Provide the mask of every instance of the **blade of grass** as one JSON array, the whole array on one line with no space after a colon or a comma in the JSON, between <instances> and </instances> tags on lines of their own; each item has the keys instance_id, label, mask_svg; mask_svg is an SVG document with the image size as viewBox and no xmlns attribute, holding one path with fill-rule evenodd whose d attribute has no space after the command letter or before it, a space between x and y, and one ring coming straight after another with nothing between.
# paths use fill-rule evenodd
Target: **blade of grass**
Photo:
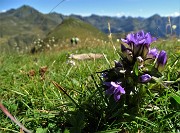
<instances>
[{"instance_id":1,"label":"blade of grass","mask_svg":"<svg viewBox=\"0 0 180 133\"><path fill-rule=\"evenodd\" d=\"M91 77L93 80L96 87L100 94L100 95L107 105L109 105L109 103L107 99L106 99L104 95L103 97L103 92L98 85L95 80L94 76L92 74Z\"/></svg>"},{"instance_id":2,"label":"blade of grass","mask_svg":"<svg viewBox=\"0 0 180 133\"><path fill-rule=\"evenodd\" d=\"M53 85L56 87L66 95L78 108L79 106L75 101L64 89L65 88L62 88L59 84L54 81L52 81Z\"/></svg>"},{"instance_id":3,"label":"blade of grass","mask_svg":"<svg viewBox=\"0 0 180 133\"><path fill-rule=\"evenodd\" d=\"M126 113L122 114L125 116L132 117L133 119L137 119L147 123L148 124L154 127L156 127L158 126L152 123L152 122L147 119L143 118L141 118L137 116L130 115Z\"/></svg>"}]
</instances>

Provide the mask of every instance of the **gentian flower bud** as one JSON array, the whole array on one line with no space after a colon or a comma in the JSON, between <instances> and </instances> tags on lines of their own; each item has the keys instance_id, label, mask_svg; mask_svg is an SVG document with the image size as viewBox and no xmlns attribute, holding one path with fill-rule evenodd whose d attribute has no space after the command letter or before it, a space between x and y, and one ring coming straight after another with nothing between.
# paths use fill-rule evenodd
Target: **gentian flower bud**
<instances>
[{"instance_id":1,"label":"gentian flower bud","mask_svg":"<svg viewBox=\"0 0 180 133\"><path fill-rule=\"evenodd\" d=\"M119 100L121 95L124 94L125 94L125 92L124 88L123 88L118 84L114 82L104 82L104 83L108 88L106 91L106 93L111 95L114 94L114 98L116 102Z\"/></svg>"},{"instance_id":2,"label":"gentian flower bud","mask_svg":"<svg viewBox=\"0 0 180 133\"><path fill-rule=\"evenodd\" d=\"M162 71L167 62L167 55L165 51L163 50L159 53L155 66L156 69L157 67L158 71Z\"/></svg>"},{"instance_id":3,"label":"gentian flower bud","mask_svg":"<svg viewBox=\"0 0 180 133\"><path fill-rule=\"evenodd\" d=\"M140 82L145 83L149 82L151 80L151 76L149 74L145 74L141 76L140 77Z\"/></svg>"},{"instance_id":4,"label":"gentian flower bud","mask_svg":"<svg viewBox=\"0 0 180 133\"><path fill-rule=\"evenodd\" d=\"M158 57L158 50L155 48L151 49L150 49L148 54L146 58L154 59Z\"/></svg>"}]
</instances>

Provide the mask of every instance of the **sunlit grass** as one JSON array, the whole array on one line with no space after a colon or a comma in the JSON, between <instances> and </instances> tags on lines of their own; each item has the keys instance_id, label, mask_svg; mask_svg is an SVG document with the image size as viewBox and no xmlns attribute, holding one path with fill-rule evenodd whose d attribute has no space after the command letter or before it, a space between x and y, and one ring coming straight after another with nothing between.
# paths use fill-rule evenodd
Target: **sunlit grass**
<instances>
[{"instance_id":1,"label":"sunlit grass","mask_svg":"<svg viewBox=\"0 0 180 133\"><path fill-rule=\"evenodd\" d=\"M172 97L175 91L179 96L179 82L173 86L169 87L167 90L163 91L161 95L152 94L150 91L144 99L144 105L140 110L138 115L131 116L127 114L123 114L125 120L105 121L104 115L98 116L104 113L103 110L106 106L98 92L98 87L99 79L95 73L108 68L113 65L113 61L120 59L114 47L119 51L120 47L119 43L115 42L106 42L102 42L98 45L97 45L91 41L84 45L78 45L71 48L68 47L61 50L57 48L48 52L37 53L33 55L27 54L11 53L13 54L2 54L0 57L0 95L1 101L15 117L29 129L35 132L64 132L65 128L67 133L69 130L74 131L91 132L90 129L93 124L87 120L98 120L93 123L103 123L103 125L96 125L91 130L95 132L102 131L116 132L120 131L125 132L176 132L180 129L179 120L179 104ZM165 79L169 81L176 81L179 77L180 68L179 57L180 55L178 51L180 46L177 40L158 41L151 46L166 50L168 54L168 63L164 71ZM89 60L75 61L76 65L74 66L67 63L68 55L73 53L89 53L87 52L96 53L100 53L105 55L105 57L101 59ZM0 132L19 132L19 127L13 123L0 111ZM54 85L53 82L59 84L78 105L83 105L78 113L78 110L71 100ZM44 74L44 78L40 75L39 71L43 66L47 66L47 70ZM156 109L148 111L146 107L151 104L160 108L157 111ZM86 111L87 107L87 113L80 110L83 106ZM93 78L97 79L95 84ZM84 114L89 115L87 119ZM33 71L33 75L29 74ZM116 113L120 113L119 109ZM114 114L118 116L120 114Z\"/></svg>"}]
</instances>

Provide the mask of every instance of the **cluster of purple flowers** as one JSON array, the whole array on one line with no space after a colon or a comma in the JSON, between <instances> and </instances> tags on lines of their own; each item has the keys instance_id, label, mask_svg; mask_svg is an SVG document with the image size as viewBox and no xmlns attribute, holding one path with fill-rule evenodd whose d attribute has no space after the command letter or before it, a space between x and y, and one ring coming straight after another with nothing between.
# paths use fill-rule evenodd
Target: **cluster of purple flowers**
<instances>
[{"instance_id":1,"label":"cluster of purple flowers","mask_svg":"<svg viewBox=\"0 0 180 133\"><path fill-rule=\"evenodd\" d=\"M125 39L121 39L122 43L121 44L122 59L119 61L115 61L115 67L110 70L106 71L103 72L104 78L104 84L106 88L106 93L114 96L115 101L119 100L121 95L124 94L127 89L126 87L126 83L122 83L125 82L124 78L139 79L134 81L140 83L145 83L150 82L153 75L151 74L149 70L143 71L145 70L145 66L148 62L149 63L153 64L153 68L160 72L162 71L164 67L167 62L167 55L165 51L164 50L160 51L157 50L159 49L153 48L151 50L150 45L157 40L150 35L150 33L144 33L144 31L140 31L136 33L131 33L127 35ZM134 74L135 72L134 73L135 64L138 68L138 74ZM124 84L124 88L122 87L123 85Z\"/></svg>"}]
</instances>

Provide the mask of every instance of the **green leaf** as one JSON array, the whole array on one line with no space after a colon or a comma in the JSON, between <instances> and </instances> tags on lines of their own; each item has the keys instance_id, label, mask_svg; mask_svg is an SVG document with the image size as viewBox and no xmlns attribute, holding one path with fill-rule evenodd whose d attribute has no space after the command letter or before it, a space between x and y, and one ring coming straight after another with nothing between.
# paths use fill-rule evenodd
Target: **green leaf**
<instances>
[{"instance_id":1,"label":"green leaf","mask_svg":"<svg viewBox=\"0 0 180 133\"><path fill-rule=\"evenodd\" d=\"M177 103L180 104L180 96L176 95L178 94L173 94L172 96Z\"/></svg>"},{"instance_id":2,"label":"green leaf","mask_svg":"<svg viewBox=\"0 0 180 133\"><path fill-rule=\"evenodd\" d=\"M138 76L139 71L138 67L138 63L137 61L133 67L133 70L136 76Z\"/></svg>"}]
</instances>

